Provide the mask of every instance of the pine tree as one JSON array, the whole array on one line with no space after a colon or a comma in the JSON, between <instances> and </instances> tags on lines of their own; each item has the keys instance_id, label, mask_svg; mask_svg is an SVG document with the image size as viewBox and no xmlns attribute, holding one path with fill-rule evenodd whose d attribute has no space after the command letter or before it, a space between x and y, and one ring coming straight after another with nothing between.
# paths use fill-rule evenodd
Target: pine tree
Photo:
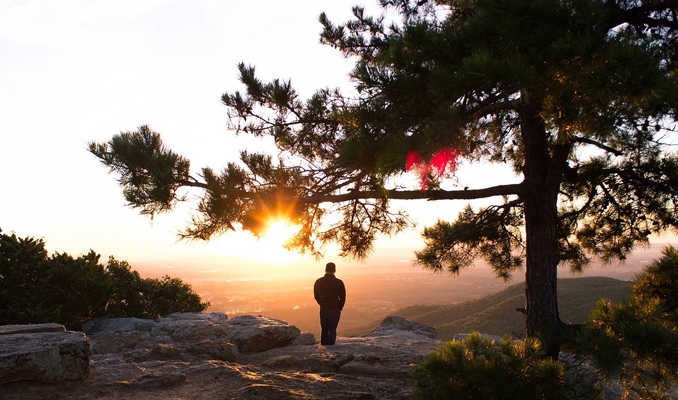
<instances>
[{"instance_id":1,"label":"pine tree","mask_svg":"<svg viewBox=\"0 0 678 400\"><path fill-rule=\"evenodd\" d=\"M164 147L158 134L146 127L117 135L107 143L90 143L90 151L119 176L128 203L151 215L172 209L181 187L200 187L204 194L193 222L182 235L187 238L206 240L237 226L258 234L271 214L284 214L301 228L288 245L317 255L325 242L339 242L344 256L367 257L378 234L395 234L409 225L407 215L391 207L391 200L469 200L489 197L502 199L494 205L478 209L468 207L452 222L441 221L423 231L427 246L415 254L421 267L456 273L481 256L504 278L524 265L526 273L526 328L528 336L565 330L558 314L556 291L557 266L563 262L578 272L597 256L605 262L626 257L637 244L646 244L650 235L678 226L678 158L664 147L673 130L678 102L678 26L675 0L533 0L381 0L382 7L397 9L402 19L390 25L356 7L353 20L336 26L323 14L321 40L356 61L352 76L356 95L343 95L339 90L321 89L307 99L301 99L289 81L261 82L252 66L239 65L240 78L246 90L223 95L233 127L241 133L274 137L280 157L242 152L240 163L232 162L220 173L204 167L198 179L190 174L189 161ZM459 161L501 163L511 166L522 182L476 189L446 189ZM420 176L420 187L407 187L400 178L405 171L413 171Z\"/></svg>"}]
</instances>

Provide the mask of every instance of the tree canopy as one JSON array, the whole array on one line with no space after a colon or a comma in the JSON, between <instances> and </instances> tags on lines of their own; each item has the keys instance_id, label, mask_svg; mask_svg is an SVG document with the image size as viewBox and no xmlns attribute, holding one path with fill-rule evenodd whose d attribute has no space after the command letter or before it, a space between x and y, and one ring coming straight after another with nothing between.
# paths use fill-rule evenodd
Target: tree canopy
<instances>
[{"instance_id":1,"label":"tree canopy","mask_svg":"<svg viewBox=\"0 0 678 400\"><path fill-rule=\"evenodd\" d=\"M113 171L118 172L127 201L148 215L170 210L181 197L176 193L183 187L199 188L203 194L191 225L181 234L186 238L207 240L237 226L259 234L270 216L284 215L300 227L287 246L319 256L323 243L339 242L344 256L368 257L377 234L395 234L410 225L408 216L392 206L392 200L448 200L497 199L494 205L477 209L469 206L451 222L442 220L423 231L426 247L416 253L418 264L428 269L457 273L481 256L503 277L525 266L527 334L532 335L549 328L561 328L556 299L557 266L563 262L578 272L597 256L606 262L625 258L636 244L646 244L651 234L678 227L678 157L666 149L675 127L678 98L678 26L674 0L554 0L532 1L510 0L380 0L383 7L398 10L400 20L387 24L384 16L367 16L363 8L355 7L352 21L336 25L323 13L321 41L356 61L351 76L355 93L344 94L338 89L321 89L303 100L287 80L260 81L253 66L238 65L244 90L222 95L233 128L242 134L271 136L280 152L275 156L245 152L218 172L205 166L197 177L190 172L189 161L164 146L158 133L145 126L113 137L108 143L90 143L90 151ZM471 189L455 186L457 164L465 162L507 164L522 180L518 183ZM420 179L414 187L401 177L410 171Z\"/></svg>"}]
</instances>

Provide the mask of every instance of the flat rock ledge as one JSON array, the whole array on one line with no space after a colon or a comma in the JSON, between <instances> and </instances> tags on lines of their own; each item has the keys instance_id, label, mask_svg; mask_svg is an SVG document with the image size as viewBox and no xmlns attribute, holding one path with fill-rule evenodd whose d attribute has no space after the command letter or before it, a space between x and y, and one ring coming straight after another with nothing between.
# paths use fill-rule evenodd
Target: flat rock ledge
<instances>
[{"instance_id":1,"label":"flat rock ledge","mask_svg":"<svg viewBox=\"0 0 678 400\"><path fill-rule=\"evenodd\" d=\"M66 331L63 326L56 324L37 324L35 325L13 325L0 327L0 384L4 384L28 379L39 382L48 383L56 383L68 380L84 380L88 378L90 370L90 342L83 332Z\"/></svg>"},{"instance_id":2,"label":"flat rock ledge","mask_svg":"<svg viewBox=\"0 0 678 400\"><path fill-rule=\"evenodd\" d=\"M3 400L84 399L146 399L189 398L199 400L215 399L406 399L414 386L410 374L413 366L442 344L430 328L402 319L390 319L379 329L360 337L339 337L335 346L318 345L312 333L300 333L298 329L282 321L260 316L244 316L228 319L222 313L206 314L177 314L157 320L127 319L98 319L83 325L92 347L90 375L83 381L65 381L58 383L15 382L0 385L0 396Z\"/></svg>"}]
</instances>

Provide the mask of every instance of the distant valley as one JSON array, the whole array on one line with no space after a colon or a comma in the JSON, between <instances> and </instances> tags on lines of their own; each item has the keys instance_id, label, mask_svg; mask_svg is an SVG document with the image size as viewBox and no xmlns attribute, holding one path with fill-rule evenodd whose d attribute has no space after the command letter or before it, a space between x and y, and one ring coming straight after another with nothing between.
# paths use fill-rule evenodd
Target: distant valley
<instances>
[{"instance_id":1,"label":"distant valley","mask_svg":"<svg viewBox=\"0 0 678 400\"><path fill-rule=\"evenodd\" d=\"M393 314L436 328L442 340L450 340L458 333L468 333L474 331L502 336L508 333L518 338L524 335L525 323L524 316L515 309L524 307L524 288L522 284L515 284L495 294L478 299L450 305L414 305L396 310ZM575 279L561 279L558 283L559 307L561 320L571 323L585 323L592 309L600 299L606 299L617 303L628 296L632 282L605 277L587 277ZM368 331L374 322L352 332L358 334Z\"/></svg>"},{"instance_id":2,"label":"distant valley","mask_svg":"<svg viewBox=\"0 0 678 400\"><path fill-rule=\"evenodd\" d=\"M509 283L502 282L486 267L481 265L462 271L460 275L436 274L413 267L408 263L394 261L410 254L401 249L392 251L391 258L370 259L369 265L340 267L337 276L345 281L348 294L339 329L339 335L348 336L364 333L376 327L383 318L389 315L397 315L436 327L444 339L455 333L473 330L481 330L487 333L522 333L524 321L521 314L514 309L524 306L523 272L517 271ZM308 275L309 269L287 269L287 275L270 276L263 272L259 277L238 280L185 278L204 299L212 304L208 311L222 311L232 316L246 314L263 315L280 319L295 325L303 331L319 334L318 307L313 298L312 289L314 281L323 274ZM661 250L667 244L656 244L648 248L637 248L625 263L606 266L594 264L581 275L587 279L575 278L566 268L559 268L560 311L562 319L571 322L584 322L597 300L604 297L617 301L628 293L630 282L650 263L661 256Z\"/></svg>"},{"instance_id":3,"label":"distant valley","mask_svg":"<svg viewBox=\"0 0 678 400\"><path fill-rule=\"evenodd\" d=\"M489 271L477 271L463 279L448 276L416 273L385 275L357 275L342 277L348 289L347 303L343 313L338 332L340 336L353 336L368 332L379 324L383 318L389 315L396 315L435 327L443 339L450 339L456 333L476 330L499 335L506 333L521 335L524 329L524 318L515 308L524 307L524 288L522 282L509 285L493 277ZM303 279L289 279L272 281L209 282L194 284L194 289L212 304L208 311L222 311L232 316L246 314L263 315L283 320L297 326L303 331L319 334L318 307L313 298L312 291L313 280ZM631 282L604 277L589 277L559 280L559 299L561 318L567 322L584 323L590 311L601 297L618 302L628 294Z\"/></svg>"},{"instance_id":4,"label":"distant valley","mask_svg":"<svg viewBox=\"0 0 678 400\"><path fill-rule=\"evenodd\" d=\"M389 274L373 274L337 275L344 281L347 288L347 300L339 328L339 335L345 336L371 322L392 314L394 310L414 304L442 305L452 304L498 292L508 285L495 278L489 270L469 271L463 279L415 270L414 271ZM295 325L303 331L319 334L318 315L318 306L313 297L313 286L315 278L288 278L284 279L220 282L208 282L192 283L193 287L211 306L207 311L222 311L232 316L244 314L260 314L280 319Z\"/></svg>"}]
</instances>

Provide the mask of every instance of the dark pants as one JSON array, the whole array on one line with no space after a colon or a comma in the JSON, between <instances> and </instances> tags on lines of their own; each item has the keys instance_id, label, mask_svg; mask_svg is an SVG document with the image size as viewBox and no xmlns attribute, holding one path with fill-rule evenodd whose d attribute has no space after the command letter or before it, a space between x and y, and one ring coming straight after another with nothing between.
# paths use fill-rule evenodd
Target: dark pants
<instances>
[{"instance_id":1,"label":"dark pants","mask_svg":"<svg viewBox=\"0 0 678 400\"><path fill-rule=\"evenodd\" d=\"M340 318L341 314L341 310L331 309L327 309L321 308L320 311L321 335L321 345L334 345L336 340L337 333L336 331Z\"/></svg>"}]
</instances>

